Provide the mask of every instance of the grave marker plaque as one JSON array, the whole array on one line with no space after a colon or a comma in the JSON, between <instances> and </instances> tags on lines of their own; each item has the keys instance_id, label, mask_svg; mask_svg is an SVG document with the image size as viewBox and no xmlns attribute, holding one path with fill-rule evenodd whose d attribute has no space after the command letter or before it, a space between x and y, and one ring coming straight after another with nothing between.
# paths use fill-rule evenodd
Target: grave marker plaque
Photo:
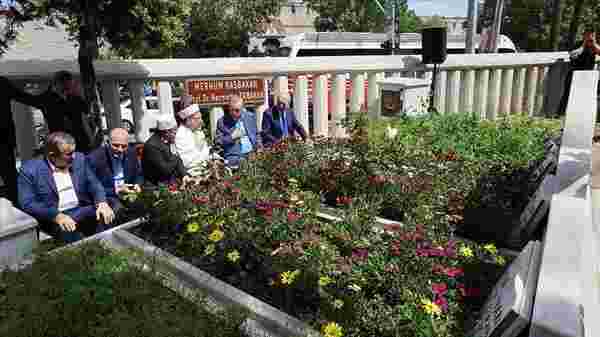
<instances>
[{"instance_id":1,"label":"grave marker plaque","mask_svg":"<svg viewBox=\"0 0 600 337\"><path fill-rule=\"evenodd\" d=\"M482 308L479 319L467 336L472 337L516 337L525 329L531 319L534 293L536 288L541 259L541 246L539 242L531 241L513 262L502 276L491 292Z\"/></svg>"}]
</instances>

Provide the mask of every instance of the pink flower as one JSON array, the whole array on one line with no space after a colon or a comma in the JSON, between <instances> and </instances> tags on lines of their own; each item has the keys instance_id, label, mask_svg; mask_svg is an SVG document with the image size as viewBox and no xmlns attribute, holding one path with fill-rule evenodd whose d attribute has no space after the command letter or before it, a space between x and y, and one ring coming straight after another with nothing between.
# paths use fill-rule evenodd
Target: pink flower
<instances>
[{"instance_id":1,"label":"pink flower","mask_svg":"<svg viewBox=\"0 0 600 337\"><path fill-rule=\"evenodd\" d=\"M241 190L238 188L233 188L232 191L232 193L237 194L241 193Z\"/></svg>"},{"instance_id":2,"label":"pink flower","mask_svg":"<svg viewBox=\"0 0 600 337\"><path fill-rule=\"evenodd\" d=\"M448 302L445 297L441 296L438 296L434 302L436 305L442 309L442 311L447 311L448 307Z\"/></svg>"},{"instance_id":3,"label":"pink flower","mask_svg":"<svg viewBox=\"0 0 600 337\"><path fill-rule=\"evenodd\" d=\"M232 187L232 183L229 181L227 180L223 182L223 186L226 188L230 188Z\"/></svg>"},{"instance_id":4,"label":"pink flower","mask_svg":"<svg viewBox=\"0 0 600 337\"><path fill-rule=\"evenodd\" d=\"M290 211L289 210L287 216L288 222L294 222L298 220L302 217L300 214Z\"/></svg>"},{"instance_id":5,"label":"pink flower","mask_svg":"<svg viewBox=\"0 0 600 337\"><path fill-rule=\"evenodd\" d=\"M364 248L357 248L352 250L352 259L353 261L362 262L366 262L366 261L368 258L368 249Z\"/></svg>"},{"instance_id":6,"label":"pink flower","mask_svg":"<svg viewBox=\"0 0 600 337\"><path fill-rule=\"evenodd\" d=\"M204 204L208 202L209 201L209 197L207 196L197 196L199 197L194 197L192 198L192 202L195 204Z\"/></svg>"},{"instance_id":7,"label":"pink flower","mask_svg":"<svg viewBox=\"0 0 600 337\"><path fill-rule=\"evenodd\" d=\"M447 245L444 249L445 256L452 258L456 257L456 242L452 240L450 240Z\"/></svg>"},{"instance_id":8,"label":"pink flower","mask_svg":"<svg viewBox=\"0 0 600 337\"><path fill-rule=\"evenodd\" d=\"M437 256L435 257L445 256L447 256L446 255L443 249L433 248L417 248L416 250L416 254L417 256L426 257Z\"/></svg>"},{"instance_id":9,"label":"pink flower","mask_svg":"<svg viewBox=\"0 0 600 337\"><path fill-rule=\"evenodd\" d=\"M462 268L454 267L449 267L444 270L444 273L449 277L454 278L463 275L463 270Z\"/></svg>"},{"instance_id":10,"label":"pink flower","mask_svg":"<svg viewBox=\"0 0 600 337\"><path fill-rule=\"evenodd\" d=\"M444 283L433 283L432 285L432 289L433 293L437 296L442 296L446 294L448 289L447 285Z\"/></svg>"}]
</instances>

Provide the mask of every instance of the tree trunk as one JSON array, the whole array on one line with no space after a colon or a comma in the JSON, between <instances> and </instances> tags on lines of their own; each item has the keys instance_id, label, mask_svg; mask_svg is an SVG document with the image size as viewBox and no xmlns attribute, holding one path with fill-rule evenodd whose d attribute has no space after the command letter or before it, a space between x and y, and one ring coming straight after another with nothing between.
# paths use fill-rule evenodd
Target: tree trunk
<instances>
[{"instance_id":1,"label":"tree trunk","mask_svg":"<svg viewBox=\"0 0 600 337\"><path fill-rule=\"evenodd\" d=\"M553 51L558 51L560 42L560 22L562 14L562 0L554 0L553 6L552 17L550 37L550 49Z\"/></svg>"},{"instance_id":2,"label":"tree trunk","mask_svg":"<svg viewBox=\"0 0 600 337\"><path fill-rule=\"evenodd\" d=\"M575 49L575 45L577 36L578 29L580 24L581 16L583 11L585 0L576 0L573 15L571 19L568 36L568 40L570 48L570 50Z\"/></svg>"},{"instance_id":3,"label":"tree trunk","mask_svg":"<svg viewBox=\"0 0 600 337\"><path fill-rule=\"evenodd\" d=\"M93 63L98 56L97 30L96 15L96 7L91 0L82 0L83 7L82 20L79 33L79 41L78 62L80 67L81 81L83 87L83 91L87 104L87 118L83 118L84 122L83 126L93 148L100 144L102 140L101 109L97 86L95 71Z\"/></svg>"}]
</instances>

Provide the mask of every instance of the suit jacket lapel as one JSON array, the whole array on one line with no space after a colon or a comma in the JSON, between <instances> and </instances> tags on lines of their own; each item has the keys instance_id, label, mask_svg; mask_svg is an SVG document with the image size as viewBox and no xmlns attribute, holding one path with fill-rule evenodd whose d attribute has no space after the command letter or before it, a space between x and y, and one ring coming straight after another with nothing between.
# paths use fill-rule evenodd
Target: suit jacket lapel
<instances>
[{"instance_id":1,"label":"suit jacket lapel","mask_svg":"<svg viewBox=\"0 0 600 337\"><path fill-rule=\"evenodd\" d=\"M79 186L80 175L84 173L86 168L81 166L82 162L85 166L85 161L80 161L76 156L73 160L73 164L70 170L70 174L74 190L75 190L77 196L79 197L80 193Z\"/></svg>"},{"instance_id":2,"label":"suit jacket lapel","mask_svg":"<svg viewBox=\"0 0 600 337\"><path fill-rule=\"evenodd\" d=\"M47 160L45 160L45 164L42 168L42 172L41 172L43 176L47 181L48 184L54 193L58 196L58 193L53 174L53 172Z\"/></svg>"}]
</instances>

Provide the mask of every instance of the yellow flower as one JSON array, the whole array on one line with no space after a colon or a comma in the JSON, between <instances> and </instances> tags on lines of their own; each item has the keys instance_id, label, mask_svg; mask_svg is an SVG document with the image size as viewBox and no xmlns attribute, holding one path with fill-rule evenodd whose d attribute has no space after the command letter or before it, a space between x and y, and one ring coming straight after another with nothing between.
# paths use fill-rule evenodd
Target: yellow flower
<instances>
[{"instance_id":1,"label":"yellow flower","mask_svg":"<svg viewBox=\"0 0 600 337\"><path fill-rule=\"evenodd\" d=\"M234 263L237 262L240 258L240 254L237 250L233 250L233 251L227 254L227 259L232 262Z\"/></svg>"},{"instance_id":2,"label":"yellow flower","mask_svg":"<svg viewBox=\"0 0 600 337\"><path fill-rule=\"evenodd\" d=\"M488 244L483 246L483 249L494 255L497 254L497 249L494 244Z\"/></svg>"},{"instance_id":3,"label":"yellow flower","mask_svg":"<svg viewBox=\"0 0 600 337\"><path fill-rule=\"evenodd\" d=\"M361 287L355 284L351 284L351 285L347 287L351 290L352 290L356 292L360 292L362 289Z\"/></svg>"},{"instance_id":4,"label":"yellow flower","mask_svg":"<svg viewBox=\"0 0 600 337\"><path fill-rule=\"evenodd\" d=\"M330 277L326 276L321 276L319 279L319 286L324 287L328 285L332 282L332 279Z\"/></svg>"},{"instance_id":5,"label":"yellow flower","mask_svg":"<svg viewBox=\"0 0 600 337\"><path fill-rule=\"evenodd\" d=\"M223 239L224 235L224 232L220 231L221 230L215 229L209 236L209 240L210 240L214 242L218 242Z\"/></svg>"},{"instance_id":6,"label":"yellow flower","mask_svg":"<svg viewBox=\"0 0 600 337\"><path fill-rule=\"evenodd\" d=\"M506 264L506 261L504 257L502 256L496 256L495 260L498 265L503 266Z\"/></svg>"},{"instance_id":7,"label":"yellow flower","mask_svg":"<svg viewBox=\"0 0 600 337\"><path fill-rule=\"evenodd\" d=\"M210 244L205 247L205 249L204 254L208 256L214 254L215 250L215 246L214 244Z\"/></svg>"},{"instance_id":8,"label":"yellow flower","mask_svg":"<svg viewBox=\"0 0 600 337\"><path fill-rule=\"evenodd\" d=\"M187 231L190 233L194 233L198 232L198 231L200 227L198 223L194 222L195 223L189 223L187 226Z\"/></svg>"},{"instance_id":9,"label":"yellow flower","mask_svg":"<svg viewBox=\"0 0 600 337\"><path fill-rule=\"evenodd\" d=\"M429 300L425 299L424 298L421 302L424 310L427 314L432 315L436 314L437 315L441 314L441 308L436 304Z\"/></svg>"},{"instance_id":10,"label":"yellow flower","mask_svg":"<svg viewBox=\"0 0 600 337\"><path fill-rule=\"evenodd\" d=\"M343 330L341 326L334 322L332 322L325 324L322 328L322 332L325 337L342 337L343 335Z\"/></svg>"},{"instance_id":11,"label":"yellow flower","mask_svg":"<svg viewBox=\"0 0 600 337\"><path fill-rule=\"evenodd\" d=\"M300 271L299 270L296 270L292 271L286 271L281 274L281 283L284 285L291 285L295 280L300 273Z\"/></svg>"},{"instance_id":12,"label":"yellow flower","mask_svg":"<svg viewBox=\"0 0 600 337\"><path fill-rule=\"evenodd\" d=\"M334 308L339 309L341 309L344 305L344 301L339 299L335 299L337 300L334 300L333 304Z\"/></svg>"},{"instance_id":13,"label":"yellow flower","mask_svg":"<svg viewBox=\"0 0 600 337\"><path fill-rule=\"evenodd\" d=\"M466 246L464 246L460 248L460 255L461 255L465 257L471 257L473 256L473 252L471 248Z\"/></svg>"}]
</instances>

